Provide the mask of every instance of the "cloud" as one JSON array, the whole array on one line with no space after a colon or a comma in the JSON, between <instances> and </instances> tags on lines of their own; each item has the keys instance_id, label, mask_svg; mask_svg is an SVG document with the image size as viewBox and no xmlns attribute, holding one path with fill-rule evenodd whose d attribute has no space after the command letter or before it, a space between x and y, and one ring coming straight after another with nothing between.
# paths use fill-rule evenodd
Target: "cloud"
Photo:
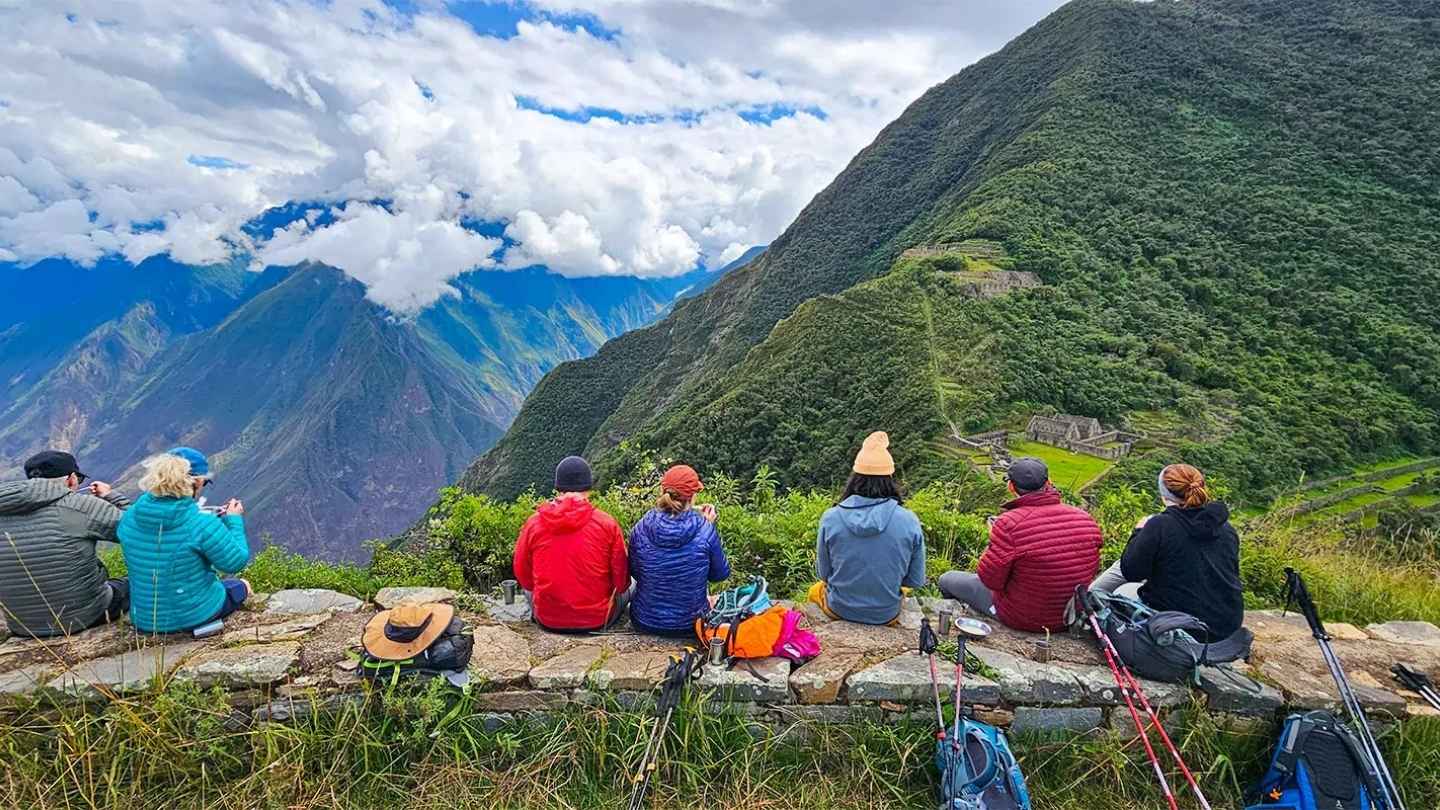
<instances>
[{"instance_id":1,"label":"cloud","mask_svg":"<svg viewBox=\"0 0 1440 810\"><path fill-rule=\"evenodd\" d=\"M41 2L0 6L0 203L0 255L26 262L60 254L85 263L116 252L134 262L163 251L188 264L221 261L243 252L263 262L327 261L366 284L371 298L398 312L414 312L447 293L449 279L469 268L543 263L566 275L669 275L720 264L778 235L811 197L916 96L1049 12L1059 0L965 3L773 0L546 0L446 3L435 0L332 0L326 4L75 0L62 9ZM241 228L267 207L310 200L344 210L332 221L296 223L257 244ZM476 220L504 223L509 250L461 225Z\"/></svg>"}]
</instances>

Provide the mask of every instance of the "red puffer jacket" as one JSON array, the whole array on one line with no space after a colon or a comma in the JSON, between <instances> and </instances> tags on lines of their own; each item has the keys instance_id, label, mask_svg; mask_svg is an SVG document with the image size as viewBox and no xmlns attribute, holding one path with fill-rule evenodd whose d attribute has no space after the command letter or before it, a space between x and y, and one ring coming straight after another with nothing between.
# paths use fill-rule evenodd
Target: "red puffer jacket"
<instances>
[{"instance_id":1,"label":"red puffer jacket","mask_svg":"<svg viewBox=\"0 0 1440 810\"><path fill-rule=\"evenodd\" d=\"M977 575L992 593L999 619L1009 627L1025 631L1060 630L1064 628L1064 612L1078 585L1088 585L1098 574L1102 532L1091 516L1085 510L1063 504L1059 492L1048 486L1043 490L1024 495L1004 505L1004 513L992 524L989 545L979 560Z\"/></svg>"},{"instance_id":2,"label":"red puffer jacket","mask_svg":"<svg viewBox=\"0 0 1440 810\"><path fill-rule=\"evenodd\" d=\"M521 586L532 593L534 618L544 627L565 630L599 629L605 625L612 609L615 594L629 587L628 557L623 535L617 521L585 499L568 497L542 503L523 527L514 553L514 573Z\"/></svg>"}]
</instances>

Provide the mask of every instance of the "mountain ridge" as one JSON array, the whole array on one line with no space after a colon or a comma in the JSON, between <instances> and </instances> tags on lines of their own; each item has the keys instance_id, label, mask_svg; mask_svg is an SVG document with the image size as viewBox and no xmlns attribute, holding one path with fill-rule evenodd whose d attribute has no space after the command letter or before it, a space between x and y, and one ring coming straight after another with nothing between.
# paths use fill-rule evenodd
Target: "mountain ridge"
<instances>
[{"instance_id":1,"label":"mountain ridge","mask_svg":"<svg viewBox=\"0 0 1440 810\"><path fill-rule=\"evenodd\" d=\"M1264 490L1304 471L1316 473L1387 453L1432 450L1437 440L1440 318L1396 303L1408 296L1440 296L1432 255L1440 236L1434 187L1440 156L1423 134L1435 127L1440 87L1412 67L1438 52L1434 6L1397 0L1323 2L1303 11L1249 0L1153 4L1076 0L996 53L932 89L882 132L755 263L647 330L621 337L588 361L561 367L537 387L504 439L467 471L462 486L504 498L543 481L555 458L569 451L589 454L612 480L623 477L647 450L745 478L765 463L788 485L831 486L846 467L844 450L875 426L895 429L897 453L922 481L946 467L934 446L954 424L975 430L1017 423L1033 412L1075 412L1123 423L1132 413L1162 411L1183 422L1228 410L1229 433L1213 443L1177 442L1181 453L1243 489ZM939 273L895 261L905 246L975 238L1005 246L1017 271L1035 273L1045 286L978 302L945 287ZM895 376L887 349L840 318L861 299L905 325L904 344L921 345L930 329L943 375L965 395L944 402L928 375ZM904 286L927 292L932 324L909 316L910 303L889 295ZM798 340L790 323L809 307L825 311L828 327ZM626 388L591 401L572 395L568 380ZM1367 140L1338 109L1388 134ZM1361 55L1385 50L1411 58L1376 62ZM892 380L887 392L865 387L866 376ZM828 374L838 358L849 358L849 376ZM877 289L855 284L900 273ZM1366 222L1374 233L1361 233L1346 220Z\"/></svg>"},{"instance_id":2,"label":"mountain ridge","mask_svg":"<svg viewBox=\"0 0 1440 810\"><path fill-rule=\"evenodd\" d=\"M218 475L212 498L235 495L247 500L253 543L268 537L292 549L331 559L363 559L361 539L387 536L409 525L443 486L501 435L531 387L557 362L583 357L620 332L646 324L669 308L682 291L724 275L700 270L675 278L564 278L539 267L511 271L475 270L453 279L454 292L414 316L398 317L368 299L363 285L335 268L314 264L252 272L236 267L191 269L164 260L136 269L107 264L97 269L42 267L36 270L10 268L0 280L40 302L63 300L62 288L80 278L88 283L68 305L94 326L58 353L64 334L49 343L28 340L38 325L33 309L0 310L12 320L10 338L17 349L35 348L11 389L19 393L1 409L8 418L0 432L0 455L15 466L32 452L52 445L77 452L88 472L133 487L143 458L177 444L193 444L209 453ZM187 314L182 302L207 300L224 291L213 307Z\"/></svg>"}]
</instances>

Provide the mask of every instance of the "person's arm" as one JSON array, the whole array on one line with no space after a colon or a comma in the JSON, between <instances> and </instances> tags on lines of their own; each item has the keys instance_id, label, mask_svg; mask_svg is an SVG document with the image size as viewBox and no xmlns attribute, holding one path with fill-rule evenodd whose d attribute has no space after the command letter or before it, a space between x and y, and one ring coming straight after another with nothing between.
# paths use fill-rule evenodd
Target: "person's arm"
<instances>
[{"instance_id":1,"label":"person's arm","mask_svg":"<svg viewBox=\"0 0 1440 810\"><path fill-rule=\"evenodd\" d=\"M712 527L709 534L708 550L709 554L708 581L713 582L721 582L731 577L731 567L725 554L719 533Z\"/></svg>"},{"instance_id":2,"label":"person's arm","mask_svg":"<svg viewBox=\"0 0 1440 810\"><path fill-rule=\"evenodd\" d=\"M236 514L226 514L218 517L202 513L198 542L199 551L212 567L224 573L235 573L241 571L249 562L250 553L244 529L243 516Z\"/></svg>"},{"instance_id":3,"label":"person's arm","mask_svg":"<svg viewBox=\"0 0 1440 810\"><path fill-rule=\"evenodd\" d=\"M67 501L76 500L77 508L86 518L85 534L87 539L93 542L101 541L118 542L117 529L123 515L120 509L106 499L92 497L75 500L67 497Z\"/></svg>"},{"instance_id":4,"label":"person's arm","mask_svg":"<svg viewBox=\"0 0 1440 810\"><path fill-rule=\"evenodd\" d=\"M922 528L917 518L912 542L912 551L909 567L906 575L902 582L902 587L919 588L926 584L926 552L925 539Z\"/></svg>"},{"instance_id":5,"label":"person's arm","mask_svg":"<svg viewBox=\"0 0 1440 810\"><path fill-rule=\"evenodd\" d=\"M530 537L533 523L527 521L518 538L513 558L513 573L521 588L528 592L534 592L534 580L533 576L531 542Z\"/></svg>"},{"instance_id":6,"label":"person's arm","mask_svg":"<svg viewBox=\"0 0 1440 810\"><path fill-rule=\"evenodd\" d=\"M1013 544L1009 536L1008 521L1001 519L992 524L990 531L990 541L978 562L976 573L983 584L993 592L1004 592L1011 574L1015 556Z\"/></svg>"},{"instance_id":7,"label":"person's arm","mask_svg":"<svg viewBox=\"0 0 1440 810\"><path fill-rule=\"evenodd\" d=\"M816 558L816 573L820 581L828 582L833 572L829 553L826 521L823 516L817 531Z\"/></svg>"},{"instance_id":8,"label":"person's arm","mask_svg":"<svg viewBox=\"0 0 1440 810\"><path fill-rule=\"evenodd\" d=\"M630 587L630 580L628 555L625 538L617 522L613 529L611 540L611 556L610 560L612 583L613 589L617 592L624 592Z\"/></svg>"},{"instance_id":9,"label":"person's arm","mask_svg":"<svg viewBox=\"0 0 1440 810\"><path fill-rule=\"evenodd\" d=\"M1126 582L1140 582L1148 580L1152 577L1160 544L1160 519L1150 519L1134 530L1120 558L1120 568Z\"/></svg>"}]
</instances>

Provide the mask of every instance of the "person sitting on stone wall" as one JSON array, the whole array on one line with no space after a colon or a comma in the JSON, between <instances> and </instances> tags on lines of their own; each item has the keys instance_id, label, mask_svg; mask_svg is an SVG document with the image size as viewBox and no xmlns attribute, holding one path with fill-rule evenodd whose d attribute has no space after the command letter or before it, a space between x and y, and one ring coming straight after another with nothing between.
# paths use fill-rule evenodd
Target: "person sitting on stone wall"
<instances>
[{"instance_id":1,"label":"person sitting on stone wall","mask_svg":"<svg viewBox=\"0 0 1440 810\"><path fill-rule=\"evenodd\" d=\"M116 528L128 501L104 482L95 481L83 487L86 477L72 454L51 450L36 454L24 462L26 480L0 483L0 611L12 634L33 637L62 636L118 619L129 607L129 589L125 578L112 579L96 554L97 541L116 541Z\"/></svg>"},{"instance_id":2,"label":"person sitting on stone wall","mask_svg":"<svg viewBox=\"0 0 1440 810\"><path fill-rule=\"evenodd\" d=\"M561 461L555 470L556 497L539 505L522 529L514 552L513 567L516 578L530 600L533 620L545 629L567 632L598 631L618 622L625 614L630 583L629 562L624 536L617 521L589 501L594 478L589 464L581 457L571 456Z\"/></svg>"},{"instance_id":3,"label":"person sitting on stone wall","mask_svg":"<svg viewBox=\"0 0 1440 810\"><path fill-rule=\"evenodd\" d=\"M925 540L919 518L903 505L903 493L894 477L895 465L888 448L889 438L883 431L868 435L852 466L852 471L838 504L824 512L818 531L816 568L820 581L811 586L808 597L830 617L864 624L883 625L895 623L900 615L904 588L916 588L925 585L926 559Z\"/></svg>"},{"instance_id":4,"label":"person sitting on stone wall","mask_svg":"<svg viewBox=\"0 0 1440 810\"><path fill-rule=\"evenodd\" d=\"M1007 471L1008 487L1015 498L1004 505L1002 514L991 519L989 544L982 554L975 573L952 571L941 575L938 584L941 592L1001 621L1008 626L1023 631L1062 630L1066 625L1065 614L1078 586L1089 583L1098 573L1103 533L1092 517L1084 510L1064 504L1060 494L1049 481L1048 468L1039 458L1020 458Z\"/></svg>"},{"instance_id":5,"label":"person sitting on stone wall","mask_svg":"<svg viewBox=\"0 0 1440 810\"><path fill-rule=\"evenodd\" d=\"M244 504L233 498L215 514L202 508L198 499L213 479L206 456L191 447L178 447L142 462L145 472L139 483L144 493L125 513L117 532L128 570L132 593L131 622L142 632L161 633L188 631L226 617L239 608L252 592L246 580L220 577L215 571L234 573L243 569L251 559L243 522Z\"/></svg>"},{"instance_id":6,"label":"person sitting on stone wall","mask_svg":"<svg viewBox=\"0 0 1440 810\"><path fill-rule=\"evenodd\" d=\"M1178 611L1197 617L1209 627L1210 637L1198 640L1212 644L1229 637L1242 628L1244 607L1242 582L1240 578L1238 533L1229 522L1229 509L1210 495L1202 471L1187 464L1173 464L1162 469L1157 484L1164 511L1138 520L1122 556L1091 585L1091 589L1137 598L1156 611Z\"/></svg>"},{"instance_id":7,"label":"person sitting on stone wall","mask_svg":"<svg viewBox=\"0 0 1440 810\"><path fill-rule=\"evenodd\" d=\"M659 635L692 637L695 633L695 621L709 610L707 583L723 581L730 576L731 570L715 526L716 510L710 503L693 509L693 498L704 486L694 469L685 465L675 465L662 476L657 504L635 525L630 534L629 561L634 584L630 606L631 620L637 630Z\"/></svg>"}]
</instances>

